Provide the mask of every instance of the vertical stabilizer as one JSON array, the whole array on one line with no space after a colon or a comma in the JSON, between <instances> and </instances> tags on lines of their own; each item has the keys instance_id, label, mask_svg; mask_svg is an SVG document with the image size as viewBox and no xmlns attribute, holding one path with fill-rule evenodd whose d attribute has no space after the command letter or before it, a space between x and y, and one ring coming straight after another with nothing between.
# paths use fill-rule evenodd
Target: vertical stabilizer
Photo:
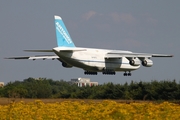
<instances>
[{"instance_id":1,"label":"vertical stabilizer","mask_svg":"<svg viewBox=\"0 0 180 120\"><path fill-rule=\"evenodd\" d=\"M75 47L75 46L66 28L63 22L61 17L59 16L54 16L55 22L56 36L58 47Z\"/></svg>"}]
</instances>

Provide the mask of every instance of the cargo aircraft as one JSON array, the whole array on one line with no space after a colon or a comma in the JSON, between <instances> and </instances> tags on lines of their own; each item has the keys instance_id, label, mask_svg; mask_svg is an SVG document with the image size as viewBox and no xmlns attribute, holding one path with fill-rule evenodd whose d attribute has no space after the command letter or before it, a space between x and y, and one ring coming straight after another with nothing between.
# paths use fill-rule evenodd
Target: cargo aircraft
<instances>
[{"instance_id":1,"label":"cargo aircraft","mask_svg":"<svg viewBox=\"0 0 180 120\"><path fill-rule=\"evenodd\" d=\"M100 73L101 71L103 75L115 75L117 71L118 72L124 72L124 76L131 76L131 71L136 70L141 67L139 66L141 65L145 67L150 67L153 65L153 61L149 58L154 57L173 57L173 55L161 54L138 53L137 53L129 51L120 50L100 49L94 48L76 47L71 38L69 34L61 17L59 16L54 16L55 22L55 26L57 42L57 47L55 47L49 50L26 50L24 51L33 52L49 52L56 53L53 55L39 55L28 57L27 56L21 57L10 57L5 59L28 59L35 60L40 59L44 60L46 59L50 59L54 60L55 59L59 60L62 64L63 67L67 68L76 67L80 68L84 70L84 74L89 75L97 75L99 71Z\"/></svg>"}]
</instances>

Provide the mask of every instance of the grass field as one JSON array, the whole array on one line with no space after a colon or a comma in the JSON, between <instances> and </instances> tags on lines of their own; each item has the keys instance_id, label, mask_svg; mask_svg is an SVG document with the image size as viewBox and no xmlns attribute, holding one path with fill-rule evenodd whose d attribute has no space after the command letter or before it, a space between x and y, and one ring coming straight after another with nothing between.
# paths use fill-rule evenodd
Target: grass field
<instances>
[{"instance_id":1,"label":"grass field","mask_svg":"<svg viewBox=\"0 0 180 120\"><path fill-rule=\"evenodd\" d=\"M22 119L22 120L26 119L31 120L37 119L35 120L41 120L45 119L47 120L52 119L56 120L57 119L65 119L72 120L70 119L81 120L95 120L99 119L108 120L115 120L119 119L124 120L144 120L155 119L162 120L166 119L171 120L176 120L180 119L180 105L168 102L163 102L161 101L160 103L149 101L144 101L122 100L105 100L73 99L38 99L40 100L34 99L20 99L16 98L16 99L1 98L0 101L0 119L10 119L17 120Z\"/></svg>"},{"instance_id":2,"label":"grass field","mask_svg":"<svg viewBox=\"0 0 180 120\"><path fill-rule=\"evenodd\" d=\"M40 100L45 103L53 103L58 102L69 101L73 102L74 101L81 101L83 100L85 102L91 101L98 102L102 102L104 99L103 100L99 99L34 99L20 98L0 98L0 105L6 105L12 102L17 102L24 101L26 103L30 102L34 102L36 100ZM128 103L126 104L133 103L138 103L147 102L145 103L150 102L154 102L152 101L147 101L133 100L112 100L115 101L118 103Z\"/></svg>"}]
</instances>

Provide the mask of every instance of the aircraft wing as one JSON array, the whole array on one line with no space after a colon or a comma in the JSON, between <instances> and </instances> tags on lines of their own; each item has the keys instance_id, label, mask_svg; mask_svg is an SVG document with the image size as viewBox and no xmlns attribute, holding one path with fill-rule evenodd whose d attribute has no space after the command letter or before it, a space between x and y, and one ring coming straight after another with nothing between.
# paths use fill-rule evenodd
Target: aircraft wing
<instances>
[{"instance_id":1,"label":"aircraft wing","mask_svg":"<svg viewBox=\"0 0 180 120\"><path fill-rule=\"evenodd\" d=\"M152 57L173 57L173 55L160 54L152 54Z\"/></svg>"},{"instance_id":2,"label":"aircraft wing","mask_svg":"<svg viewBox=\"0 0 180 120\"><path fill-rule=\"evenodd\" d=\"M58 59L59 57L55 55L38 55L34 56L28 56L14 57L9 57L4 59L30 59L35 60L40 59L45 60L46 59L50 59L55 60L53 59Z\"/></svg>"},{"instance_id":3,"label":"aircraft wing","mask_svg":"<svg viewBox=\"0 0 180 120\"><path fill-rule=\"evenodd\" d=\"M135 53L129 52L125 53L121 52L117 53L119 52L110 52L106 54L105 57L106 58L120 58L124 57L129 58L136 57L141 58L156 57L173 57L173 55L161 54L156 54L142 53Z\"/></svg>"}]
</instances>

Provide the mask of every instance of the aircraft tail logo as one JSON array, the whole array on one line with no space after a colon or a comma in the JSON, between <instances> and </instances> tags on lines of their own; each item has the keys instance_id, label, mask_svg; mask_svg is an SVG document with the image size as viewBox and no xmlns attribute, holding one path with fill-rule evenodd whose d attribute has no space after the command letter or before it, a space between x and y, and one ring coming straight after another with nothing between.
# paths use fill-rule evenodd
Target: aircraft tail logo
<instances>
[{"instance_id":1,"label":"aircraft tail logo","mask_svg":"<svg viewBox=\"0 0 180 120\"><path fill-rule=\"evenodd\" d=\"M75 46L66 28L63 22L61 17L59 16L54 16L55 20L56 35L58 47L75 47Z\"/></svg>"}]
</instances>

